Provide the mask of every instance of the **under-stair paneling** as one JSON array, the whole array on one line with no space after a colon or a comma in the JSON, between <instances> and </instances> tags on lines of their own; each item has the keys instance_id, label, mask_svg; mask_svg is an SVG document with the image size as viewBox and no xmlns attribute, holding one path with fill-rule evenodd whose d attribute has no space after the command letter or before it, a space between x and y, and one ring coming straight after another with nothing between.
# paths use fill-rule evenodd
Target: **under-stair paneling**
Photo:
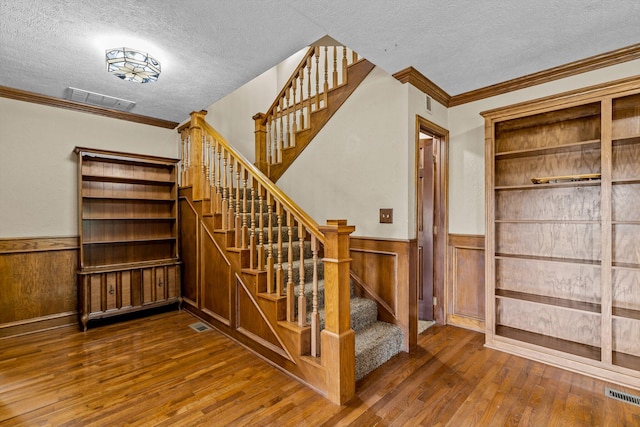
<instances>
[{"instance_id":1,"label":"under-stair paneling","mask_svg":"<svg viewBox=\"0 0 640 427\"><path fill-rule=\"evenodd\" d=\"M179 238L180 244L180 251L183 263L182 274L182 294L184 303L192 305L198 309L200 301L198 289L198 252L198 219L196 211L187 198L181 196L179 200L180 232Z\"/></svg>"},{"instance_id":2,"label":"under-stair paneling","mask_svg":"<svg viewBox=\"0 0 640 427\"><path fill-rule=\"evenodd\" d=\"M236 311L236 328L239 332L284 357L289 358L275 332L268 322L265 316L252 296L240 279L236 276L236 302L237 306Z\"/></svg>"},{"instance_id":3,"label":"under-stair paneling","mask_svg":"<svg viewBox=\"0 0 640 427\"><path fill-rule=\"evenodd\" d=\"M485 327L485 262L484 235L467 235L449 234L448 239L448 257L447 264L448 268L447 289L447 298L448 304L447 323L453 325L483 332Z\"/></svg>"},{"instance_id":4,"label":"under-stair paneling","mask_svg":"<svg viewBox=\"0 0 640 427\"><path fill-rule=\"evenodd\" d=\"M417 326L417 301L416 278L415 269L411 267L416 263L415 241L403 240L380 239L361 237L351 237L350 244L351 268L356 277L355 281L362 289L365 295L375 300L378 305L378 314L380 320L398 325L403 329L404 339L403 350L408 351L415 342L417 335L417 331L412 329Z\"/></svg>"},{"instance_id":5,"label":"under-stair paneling","mask_svg":"<svg viewBox=\"0 0 640 427\"><path fill-rule=\"evenodd\" d=\"M58 327L77 324L77 286L76 273L79 246L77 237L44 237L40 238L0 239L0 338L10 336Z\"/></svg>"},{"instance_id":6,"label":"under-stair paneling","mask_svg":"<svg viewBox=\"0 0 640 427\"><path fill-rule=\"evenodd\" d=\"M201 248L200 252L202 256L200 263L201 268L202 292L202 307L203 311L227 326L231 326L231 291L232 281L231 266L229 260L225 257L206 227L201 224Z\"/></svg>"}]
</instances>

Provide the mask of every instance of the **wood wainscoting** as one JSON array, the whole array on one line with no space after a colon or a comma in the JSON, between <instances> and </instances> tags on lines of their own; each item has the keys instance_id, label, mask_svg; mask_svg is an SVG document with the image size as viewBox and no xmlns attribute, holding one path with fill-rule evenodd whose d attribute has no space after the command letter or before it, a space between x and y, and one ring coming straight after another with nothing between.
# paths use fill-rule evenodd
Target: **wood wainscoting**
<instances>
[{"instance_id":1,"label":"wood wainscoting","mask_svg":"<svg viewBox=\"0 0 640 427\"><path fill-rule=\"evenodd\" d=\"M352 277L365 296L376 301L378 305L378 315L380 320L395 324L402 328L406 339L403 344L403 350L407 351L416 344L417 336L417 304L416 271L415 267L417 258L416 251L417 245L415 240L395 240L352 236L350 240L350 249Z\"/></svg>"},{"instance_id":2,"label":"wood wainscoting","mask_svg":"<svg viewBox=\"0 0 640 427\"><path fill-rule=\"evenodd\" d=\"M77 286L76 275L78 255L78 237L48 237L0 239L0 338L76 324L78 320L77 303Z\"/></svg>"},{"instance_id":3,"label":"wood wainscoting","mask_svg":"<svg viewBox=\"0 0 640 427\"><path fill-rule=\"evenodd\" d=\"M485 258L484 235L471 235L449 234L448 238L447 261L447 324L484 332L485 326Z\"/></svg>"}]
</instances>

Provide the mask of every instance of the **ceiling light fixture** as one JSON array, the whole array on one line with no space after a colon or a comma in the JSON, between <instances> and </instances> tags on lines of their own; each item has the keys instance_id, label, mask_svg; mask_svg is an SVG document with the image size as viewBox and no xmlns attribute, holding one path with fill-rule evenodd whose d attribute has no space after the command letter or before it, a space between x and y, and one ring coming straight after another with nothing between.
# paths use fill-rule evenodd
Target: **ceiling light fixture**
<instances>
[{"instance_id":1,"label":"ceiling light fixture","mask_svg":"<svg viewBox=\"0 0 640 427\"><path fill-rule=\"evenodd\" d=\"M146 83L153 82L157 80L161 71L160 63L154 58L143 52L138 51L134 49L123 47L123 48L106 49L106 63L108 72L124 80L142 83Z\"/></svg>"}]
</instances>

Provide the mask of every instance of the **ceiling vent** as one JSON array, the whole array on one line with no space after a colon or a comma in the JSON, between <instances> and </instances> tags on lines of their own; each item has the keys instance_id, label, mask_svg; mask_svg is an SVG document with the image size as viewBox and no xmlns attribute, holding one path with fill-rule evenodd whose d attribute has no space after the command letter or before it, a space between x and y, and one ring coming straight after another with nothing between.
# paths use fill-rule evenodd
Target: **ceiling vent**
<instances>
[{"instance_id":1,"label":"ceiling vent","mask_svg":"<svg viewBox=\"0 0 640 427\"><path fill-rule=\"evenodd\" d=\"M76 88L70 87L67 90L67 94L66 99L76 102L92 105L114 110L126 112L130 111L135 106L135 102L117 98L105 95Z\"/></svg>"}]
</instances>

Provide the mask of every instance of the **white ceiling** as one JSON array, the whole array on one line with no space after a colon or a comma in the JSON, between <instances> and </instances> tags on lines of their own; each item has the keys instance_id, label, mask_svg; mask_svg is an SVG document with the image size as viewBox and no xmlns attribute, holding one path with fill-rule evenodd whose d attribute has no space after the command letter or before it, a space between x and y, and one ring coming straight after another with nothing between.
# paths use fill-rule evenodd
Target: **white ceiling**
<instances>
[{"instance_id":1,"label":"white ceiling","mask_svg":"<svg viewBox=\"0 0 640 427\"><path fill-rule=\"evenodd\" d=\"M179 122L185 120L191 111L203 109L294 53L327 34L356 51L391 74L411 65L451 96L635 44L640 43L640 0L237 0L0 0L0 85L64 99L66 87L74 87L136 102L132 113ZM157 82L148 84L126 82L106 73L104 50L122 45L148 52L162 63L162 74Z\"/></svg>"}]
</instances>

